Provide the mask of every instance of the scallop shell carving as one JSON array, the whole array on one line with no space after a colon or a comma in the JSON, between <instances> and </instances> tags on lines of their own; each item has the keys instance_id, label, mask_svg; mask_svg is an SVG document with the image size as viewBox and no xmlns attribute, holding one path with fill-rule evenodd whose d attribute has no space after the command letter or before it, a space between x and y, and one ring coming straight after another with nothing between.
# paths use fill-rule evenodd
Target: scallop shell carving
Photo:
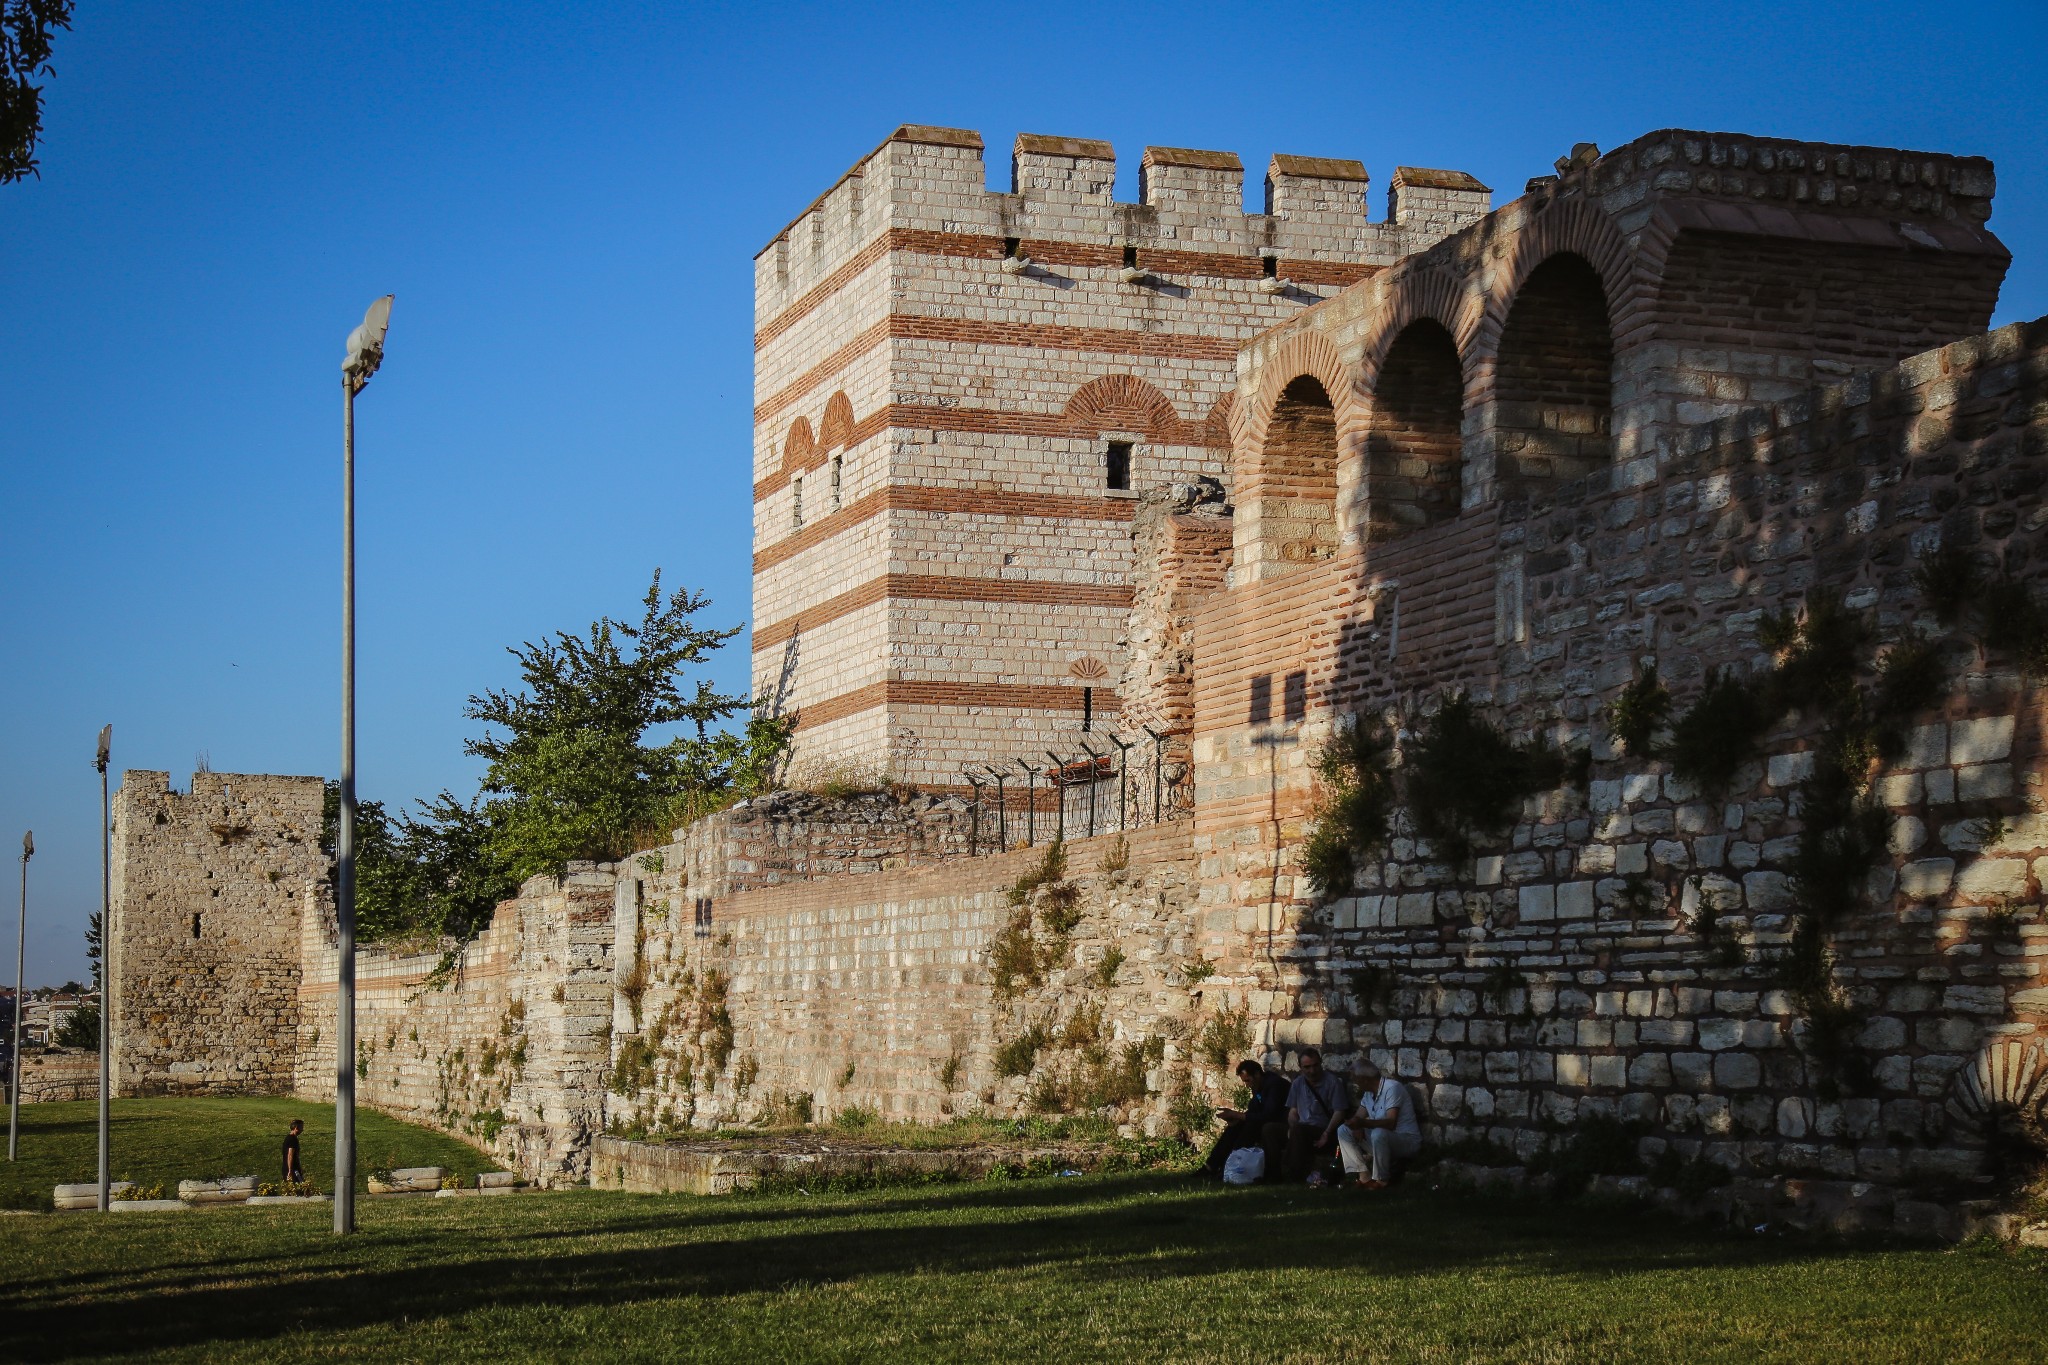
<instances>
[{"instance_id":1,"label":"scallop shell carving","mask_svg":"<svg viewBox=\"0 0 2048 1365\"><path fill-rule=\"evenodd\" d=\"M1094 657L1082 657L1069 664L1069 674L1076 679L1088 682L1098 681L1108 676L1108 669L1106 664Z\"/></svg>"},{"instance_id":2,"label":"scallop shell carving","mask_svg":"<svg viewBox=\"0 0 2048 1365\"><path fill-rule=\"evenodd\" d=\"M2021 1137L2048 1148L2048 1039L2004 1039L1988 1045L1954 1078L1945 1109L1957 1124L1980 1137L1987 1137L2000 1128L2010 1136Z\"/></svg>"}]
</instances>

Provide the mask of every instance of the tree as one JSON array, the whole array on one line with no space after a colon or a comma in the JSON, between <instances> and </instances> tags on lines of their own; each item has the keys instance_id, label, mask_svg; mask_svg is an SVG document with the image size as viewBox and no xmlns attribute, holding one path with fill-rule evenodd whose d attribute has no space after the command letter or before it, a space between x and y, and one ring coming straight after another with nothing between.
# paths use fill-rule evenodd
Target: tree
<instances>
[{"instance_id":1,"label":"tree","mask_svg":"<svg viewBox=\"0 0 2048 1365\"><path fill-rule=\"evenodd\" d=\"M101 1013L97 1006L85 1006L69 1013L51 1041L57 1046L75 1048L98 1049Z\"/></svg>"},{"instance_id":2,"label":"tree","mask_svg":"<svg viewBox=\"0 0 2048 1365\"><path fill-rule=\"evenodd\" d=\"M420 815L390 817L383 803L358 801L356 827L356 913L358 934L368 941L449 935L466 939L486 925L497 903L516 893L518 881L510 876L489 842L489 813L473 801L466 804L445 791L432 802L419 802ZM326 783L322 847L333 858L338 844L339 785Z\"/></svg>"},{"instance_id":3,"label":"tree","mask_svg":"<svg viewBox=\"0 0 2048 1365\"><path fill-rule=\"evenodd\" d=\"M516 878L557 870L569 859L616 859L645 838L665 838L677 817L697 812L706 794L730 792L737 783L761 783L773 769L779 734L786 741L787 722L758 717L737 736L709 730L747 707L747 698L719 693L702 679L686 690L682 675L736 636L740 628L703 628L692 619L709 604L705 596L680 589L664 598L656 570L637 625L601 616L584 636L559 631L551 639L508 650L518 661L525 689L472 696L465 714L494 728L464 747L490 764L484 782L491 828L488 839ZM645 743L650 728L685 725L690 731L661 743Z\"/></svg>"},{"instance_id":4,"label":"tree","mask_svg":"<svg viewBox=\"0 0 2048 1365\"><path fill-rule=\"evenodd\" d=\"M49 62L54 30L69 30L74 0L0 0L0 184L10 183L38 173L36 153L42 130L42 88L34 78L54 74Z\"/></svg>"}]
</instances>

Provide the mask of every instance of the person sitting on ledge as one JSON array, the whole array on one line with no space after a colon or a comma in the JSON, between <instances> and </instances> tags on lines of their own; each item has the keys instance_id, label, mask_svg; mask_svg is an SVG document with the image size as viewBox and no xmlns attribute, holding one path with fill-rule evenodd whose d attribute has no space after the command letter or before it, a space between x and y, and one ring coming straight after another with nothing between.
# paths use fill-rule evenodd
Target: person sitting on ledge
<instances>
[{"instance_id":1,"label":"person sitting on ledge","mask_svg":"<svg viewBox=\"0 0 2048 1365\"><path fill-rule=\"evenodd\" d=\"M1355 1070L1360 1082L1360 1100L1355 1110L1337 1132L1346 1173L1355 1177L1357 1189L1383 1190L1393 1177L1395 1161L1414 1156L1421 1148L1421 1135L1414 1106L1406 1086L1398 1079L1385 1075L1369 1057L1361 1057Z\"/></svg>"},{"instance_id":2,"label":"person sitting on ledge","mask_svg":"<svg viewBox=\"0 0 2048 1365\"><path fill-rule=\"evenodd\" d=\"M1299 1071L1288 1092L1288 1126L1285 1165L1287 1178L1299 1180L1306 1176L1311 1185L1325 1184L1323 1169L1334 1154L1336 1130L1351 1108L1345 1080L1324 1068L1319 1050L1305 1047L1299 1055Z\"/></svg>"},{"instance_id":3,"label":"person sitting on ledge","mask_svg":"<svg viewBox=\"0 0 2048 1365\"><path fill-rule=\"evenodd\" d=\"M1221 1108L1217 1114L1227 1125L1208 1154L1200 1173L1210 1178L1221 1178L1229 1154L1254 1145L1264 1149L1269 1178L1278 1173L1286 1129L1288 1084L1284 1077L1268 1071L1257 1059L1246 1059L1236 1066L1236 1077L1251 1093L1244 1110Z\"/></svg>"}]
</instances>

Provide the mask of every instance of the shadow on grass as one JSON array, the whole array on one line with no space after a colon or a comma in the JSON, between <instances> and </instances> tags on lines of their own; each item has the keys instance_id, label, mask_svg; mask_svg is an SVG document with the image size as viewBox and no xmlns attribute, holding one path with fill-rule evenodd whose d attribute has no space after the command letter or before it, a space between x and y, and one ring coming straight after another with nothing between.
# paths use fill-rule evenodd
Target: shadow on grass
<instances>
[{"instance_id":1,"label":"shadow on grass","mask_svg":"<svg viewBox=\"0 0 2048 1365\"><path fill-rule=\"evenodd\" d=\"M1857 1253L1814 1243L1750 1240L1680 1229L1638 1215L1436 1196L1416 1187L1372 1199L1294 1189L1226 1191L1145 1177L930 1189L895 1197L823 1196L793 1203L588 1196L489 1210L485 1220L376 1227L344 1244L309 1226L233 1226L234 1214L178 1214L179 1228L134 1229L120 1267L58 1274L46 1257L43 1274L0 1281L1 1356L35 1359L264 1340L294 1332L337 1333L379 1324L431 1321L491 1308L582 1309L685 1296L711 1298L920 1273L983 1274L1030 1269L1086 1283L1318 1270L1389 1279L1486 1266L1573 1277L1707 1267L1754 1267ZM188 1219L220 1238L217 1259L199 1252ZM265 1236L276 1246L267 1256L249 1244Z\"/></svg>"}]
</instances>

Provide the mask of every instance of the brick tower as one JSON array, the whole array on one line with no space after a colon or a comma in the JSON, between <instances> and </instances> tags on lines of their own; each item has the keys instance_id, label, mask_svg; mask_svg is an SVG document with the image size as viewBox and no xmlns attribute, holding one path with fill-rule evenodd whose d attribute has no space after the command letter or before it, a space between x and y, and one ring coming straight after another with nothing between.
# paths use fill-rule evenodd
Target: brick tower
<instances>
[{"instance_id":1,"label":"brick tower","mask_svg":"<svg viewBox=\"0 0 2048 1365\"><path fill-rule=\"evenodd\" d=\"M756 259L753 680L756 694L799 716L796 765L835 767L938 787L958 785L962 766L1035 755L1118 720L1119 639L1134 600L1132 517L1141 494L1205 476L1226 479L1238 349L1244 340L1475 221L1489 209L1489 190L1465 173L1399 169L1386 222L1368 222L1366 168L1354 161L1275 155L1267 172L1265 213L1244 213L1241 161L1231 152L1146 148L1136 204L1114 200L1115 155L1104 141L1025 135L1016 139L1010 193L988 192L980 136L968 130L902 126L769 243Z\"/></svg>"}]
</instances>

